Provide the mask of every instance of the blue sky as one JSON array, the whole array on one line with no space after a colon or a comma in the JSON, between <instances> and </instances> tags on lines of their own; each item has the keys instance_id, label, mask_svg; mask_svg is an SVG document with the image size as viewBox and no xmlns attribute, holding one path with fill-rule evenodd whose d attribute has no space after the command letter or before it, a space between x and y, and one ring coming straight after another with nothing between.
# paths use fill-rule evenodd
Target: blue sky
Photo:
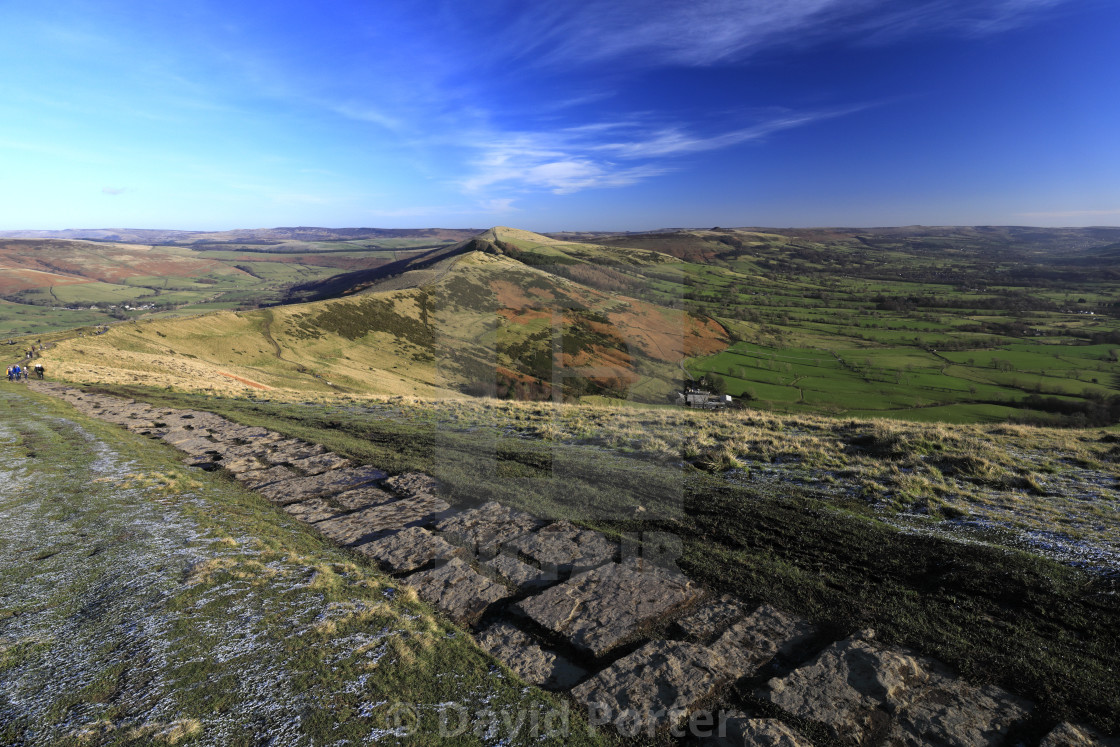
<instances>
[{"instance_id":1,"label":"blue sky","mask_svg":"<svg viewBox=\"0 0 1120 747\"><path fill-rule=\"evenodd\" d=\"M410 227L512 225L533 230L637 230L663 227L957 224L1118 225L1120 213L1120 3L1099 0L553 0L547 4L518 0L215 1L53 0L49 3L4 3L0 12L0 229L121 227L213 230L286 225Z\"/></svg>"}]
</instances>

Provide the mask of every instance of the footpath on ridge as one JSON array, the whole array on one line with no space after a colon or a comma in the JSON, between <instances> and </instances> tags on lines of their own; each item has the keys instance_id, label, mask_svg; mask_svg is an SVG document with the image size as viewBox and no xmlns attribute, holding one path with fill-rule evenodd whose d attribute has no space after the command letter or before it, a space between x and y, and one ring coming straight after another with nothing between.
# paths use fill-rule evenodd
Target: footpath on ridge
<instances>
[{"instance_id":1,"label":"footpath on ridge","mask_svg":"<svg viewBox=\"0 0 1120 747\"><path fill-rule=\"evenodd\" d=\"M495 502L454 508L442 498L438 482L418 472L391 476L373 466L356 464L323 448L264 429L242 425L208 412L158 407L51 383L28 382L35 390L64 399L83 413L163 441L185 453L188 463L206 470L226 469L236 480L332 540L369 558L451 619L472 631L480 646L528 682L549 690L568 692L594 723L614 726L622 736L711 733L715 723L724 734L705 743L736 745L812 745L810 738L860 745L996 745L1020 743L1035 704L998 686L969 684L940 662L906 649L879 644L870 630L836 642L808 621L765 604L753 610L731 596L715 597L678 571L651 563L605 535L562 521L548 522ZM1044 747L1120 744L1079 725L1061 723L1044 735L1025 738ZM733 683L748 683L764 717L726 708L724 697Z\"/></svg>"}]
</instances>

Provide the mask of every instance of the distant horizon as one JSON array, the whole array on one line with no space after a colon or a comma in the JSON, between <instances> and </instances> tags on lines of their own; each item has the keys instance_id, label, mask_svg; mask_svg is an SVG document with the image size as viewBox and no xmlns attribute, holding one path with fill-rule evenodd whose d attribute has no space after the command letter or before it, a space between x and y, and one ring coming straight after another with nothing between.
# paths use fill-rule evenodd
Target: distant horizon
<instances>
[{"instance_id":1,"label":"distant horizon","mask_svg":"<svg viewBox=\"0 0 1120 747\"><path fill-rule=\"evenodd\" d=\"M545 229L526 228L516 223L490 225L485 227L445 225L322 225L302 224L204 229L191 229L160 227L113 226L52 229L30 228L0 229L0 238L15 233L52 233L108 231L149 231L195 233L225 233L229 232L312 229L337 230L416 231L438 230L483 232L498 227L509 227L541 234L560 233L645 233L671 231L700 231L720 229L755 231L778 230L841 230L847 231L901 229L1000 228L1017 228L1051 230L1082 230L1095 229L1120 230L1120 224L1054 225L981 223L977 224L908 224L886 225L752 225L715 224L708 226L664 226L636 229L604 228L587 229L583 228Z\"/></svg>"}]
</instances>

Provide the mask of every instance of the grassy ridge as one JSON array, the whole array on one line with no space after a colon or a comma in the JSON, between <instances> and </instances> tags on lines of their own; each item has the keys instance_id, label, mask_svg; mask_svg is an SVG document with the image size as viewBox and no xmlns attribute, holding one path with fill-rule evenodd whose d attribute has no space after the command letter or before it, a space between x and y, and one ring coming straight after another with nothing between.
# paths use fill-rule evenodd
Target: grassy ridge
<instances>
[{"instance_id":1,"label":"grassy ridge","mask_svg":"<svg viewBox=\"0 0 1120 747\"><path fill-rule=\"evenodd\" d=\"M1040 703L1039 725L1067 718L1090 721L1109 731L1120 731L1120 687L1113 673L1120 667L1120 597L1116 583L1022 552L901 532L879 521L862 500L828 501L792 482L735 485L696 469L684 469L632 449L604 448L603 431L591 418L561 425L583 433L575 442L563 438L555 420L520 407L471 417L448 416L453 404L395 408L391 402L381 408L304 406L214 399L156 392L129 391L136 396L158 403L215 410L229 417L325 444L335 450L393 471L424 470L444 481L457 501L473 501L492 498L546 516L565 516L616 535L666 531L682 540L680 565L705 585L757 601L768 601L806 615L841 636L871 626L887 641L908 645L951 663L971 679L997 682ZM877 448L920 451L920 431L909 440L885 438ZM658 431L649 412L632 412L651 439ZM715 469L723 469L717 450L709 456Z\"/></svg>"},{"instance_id":2,"label":"grassy ridge","mask_svg":"<svg viewBox=\"0 0 1120 747\"><path fill-rule=\"evenodd\" d=\"M6 268L0 283L0 297L14 307L0 319L0 336L39 335L70 327L152 315L251 307L280 301L290 286L333 276L345 271L378 266L419 252L434 239L389 238L367 239L348 241L279 241L251 244L225 243L190 247L44 239L0 240L0 264ZM124 309L125 304L142 310Z\"/></svg>"},{"instance_id":3,"label":"grassy ridge","mask_svg":"<svg viewBox=\"0 0 1120 747\"><path fill-rule=\"evenodd\" d=\"M529 398L604 393L616 396L639 390L663 399L679 372L678 362L687 355L718 350L726 345L726 333L718 323L674 310L609 294L496 255L475 251L451 258L435 276L422 269L424 285L377 291L331 300L238 313L216 313L205 318L144 322L114 327L107 335L63 342L45 354L44 361L54 376L74 381L132 383L219 392L280 389L297 398L302 392L459 394L486 393Z\"/></svg>"}]
</instances>

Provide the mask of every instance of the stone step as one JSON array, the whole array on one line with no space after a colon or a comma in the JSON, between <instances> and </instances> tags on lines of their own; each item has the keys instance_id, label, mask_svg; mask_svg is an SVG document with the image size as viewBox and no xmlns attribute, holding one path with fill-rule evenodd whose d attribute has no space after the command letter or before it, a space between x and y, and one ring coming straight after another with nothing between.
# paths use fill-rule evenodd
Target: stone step
<instances>
[{"instance_id":1,"label":"stone step","mask_svg":"<svg viewBox=\"0 0 1120 747\"><path fill-rule=\"evenodd\" d=\"M336 505L341 509L347 511L352 511L372 506L385 504L399 500L399 497L377 487L367 485L342 492L328 497L329 502Z\"/></svg>"},{"instance_id":2,"label":"stone step","mask_svg":"<svg viewBox=\"0 0 1120 747\"><path fill-rule=\"evenodd\" d=\"M595 722L609 720L625 735L651 734L679 723L701 704L730 683L756 673L777 655L809 640L818 631L806 621L786 614L768 605L763 605L749 616L729 629L711 647L689 642L659 640L648 643L612 664L597 675L573 690L573 696L585 705Z\"/></svg>"},{"instance_id":3,"label":"stone step","mask_svg":"<svg viewBox=\"0 0 1120 747\"><path fill-rule=\"evenodd\" d=\"M747 616L747 610L739 600L729 595L723 595L699 605L692 613L677 620L676 625L681 634L689 639L701 642L710 641L733 624Z\"/></svg>"},{"instance_id":4,"label":"stone step","mask_svg":"<svg viewBox=\"0 0 1120 747\"><path fill-rule=\"evenodd\" d=\"M311 498L323 497L339 493L380 481L386 477L386 473L373 467L363 466L338 469L316 475L298 476L279 482L272 483L259 488L259 492L269 500L280 505L302 501ZM287 468L275 467L276 471Z\"/></svg>"},{"instance_id":5,"label":"stone step","mask_svg":"<svg viewBox=\"0 0 1120 747\"><path fill-rule=\"evenodd\" d=\"M252 470L238 473L234 475L235 479L247 489L252 490L259 490L266 486L278 483L290 481L299 477L298 473L285 467L279 466L273 466L265 469Z\"/></svg>"},{"instance_id":6,"label":"stone step","mask_svg":"<svg viewBox=\"0 0 1120 747\"><path fill-rule=\"evenodd\" d=\"M316 528L326 536L342 545L356 546L385 537L393 532L412 527L430 524L451 509L448 504L437 498L400 499L400 500L370 507L316 524Z\"/></svg>"},{"instance_id":7,"label":"stone step","mask_svg":"<svg viewBox=\"0 0 1120 747\"><path fill-rule=\"evenodd\" d=\"M438 480L422 473L409 472L397 475L387 479L385 483L386 487L398 494L405 497L417 497L438 495L442 493L442 487Z\"/></svg>"},{"instance_id":8,"label":"stone step","mask_svg":"<svg viewBox=\"0 0 1120 747\"><path fill-rule=\"evenodd\" d=\"M420 527L411 527L381 538L356 546L356 551L378 562L383 569L393 573L412 573L432 563L443 563L467 554L465 549L450 544L443 539Z\"/></svg>"},{"instance_id":9,"label":"stone step","mask_svg":"<svg viewBox=\"0 0 1120 747\"><path fill-rule=\"evenodd\" d=\"M284 439L270 444L263 458L268 464L289 464L301 460L307 459L327 453L326 449L316 444L311 444L295 439Z\"/></svg>"},{"instance_id":10,"label":"stone step","mask_svg":"<svg viewBox=\"0 0 1120 747\"><path fill-rule=\"evenodd\" d=\"M510 596L509 589L488 579L472 569L463 559L455 558L442 566L405 577L404 582L416 590L417 594L456 622L469 625L477 621L489 606Z\"/></svg>"},{"instance_id":11,"label":"stone step","mask_svg":"<svg viewBox=\"0 0 1120 747\"><path fill-rule=\"evenodd\" d=\"M611 563L575 576L568 581L519 602L515 607L520 613L566 640L572 646L593 656L599 657L633 636L642 627L693 601L700 594L694 584L682 574L646 563L636 558L630 558L622 563Z\"/></svg>"},{"instance_id":12,"label":"stone step","mask_svg":"<svg viewBox=\"0 0 1120 747\"><path fill-rule=\"evenodd\" d=\"M711 649L724 661L727 668L736 679L753 675L777 656L788 658L794 657L798 651L803 650L819 633L818 629L806 620L789 614L764 603L746 618L730 627L711 645Z\"/></svg>"},{"instance_id":13,"label":"stone step","mask_svg":"<svg viewBox=\"0 0 1120 747\"><path fill-rule=\"evenodd\" d=\"M354 466L350 460L329 452L321 454L293 460L289 463L292 467L308 475L318 475L332 470L343 469Z\"/></svg>"},{"instance_id":14,"label":"stone step","mask_svg":"<svg viewBox=\"0 0 1120 747\"><path fill-rule=\"evenodd\" d=\"M436 527L448 540L467 547L476 557L489 558L497 555L503 544L543 526L544 522L527 513L504 506L497 502L489 502L482 506L464 511L440 521Z\"/></svg>"},{"instance_id":15,"label":"stone step","mask_svg":"<svg viewBox=\"0 0 1120 747\"><path fill-rule=\"evenodd\" d=\"M320 522L329 519L336 518L342 514L337 508L324 499L318 498L282 506L283 510L303 522L310 523Z\"/></svg>"},{"instance_id":16,"label":"stone step","mask_svg":"<svg viewBox=\"0 0 1120 747\"><path fill-rule=\"evenodd\" d=\"M476 639L481 647L507 666L525 681L549 690L567 690L587 675L587 671L556 652L545 649L527 633L506 621L495 621L476 634Z\"/></svg>"},{"instance_id":17,"label":"stone step","mask_svg":"<svg viewBox=\"0 0 1120 747\"><path fill-rule=\"evenodd\" d=\"M573 697L586 707L590 719L595 723L612 725L623 736L653 736L657 731L678 724L701 702L712 697L717 690L731 679L721 658L709 648L690 642L656 640L648 643L614 663L572 691Z\"/></svg>"},{"instance_id":18,"label":"stone step","mask_svg":"<svg viewBox=\"0 0 1120 747\"><path fill-rule=\"evenodd\" d=\"M704 740L704 744L713 747L813 747L812 743L787 725L775 718L751 718L741 713L731 715L717 723L713 723L709 731L715 732Z\"/></svg>"},{"instance_id":19,"label":"stone step","mask_svg":"<svg viewBox=\"0 0 1120 747\"><path fill-rule=\"evenodd\" d=\"M482 567L487 571L492 573L521 593L538 591L559 582L559 575L554 571L547 571L525 563L511 555L503 553L481 563Z\"/></svg>"},{"instance_id":20,"label":"stone step","mask_svg":"<svg viewBox=\"0 0 1120 747\"><path fill-rule=\"evenodd\" d=\"M209 454L220 454L221 445L211 440L192 431L185 434L181 437L177 437L174 441L170 440L165 437L164 440L184 452L193 456L201 456Z\"/></svg>"},{"instance_id":21,"label":"stone step","mask_svg":"<svg viewBox=\"0 0 1120 747\"><path fill-rule=\"evenodd\" d=\"M581 528L566 521L559 521L545 526L538 531L512 539L504 544L504 549L520 554L544 570L565 576L572 573L577 573L601 566L616 559L619 553L619 545L598 532Z\"/></svg>"}]
</instances>

